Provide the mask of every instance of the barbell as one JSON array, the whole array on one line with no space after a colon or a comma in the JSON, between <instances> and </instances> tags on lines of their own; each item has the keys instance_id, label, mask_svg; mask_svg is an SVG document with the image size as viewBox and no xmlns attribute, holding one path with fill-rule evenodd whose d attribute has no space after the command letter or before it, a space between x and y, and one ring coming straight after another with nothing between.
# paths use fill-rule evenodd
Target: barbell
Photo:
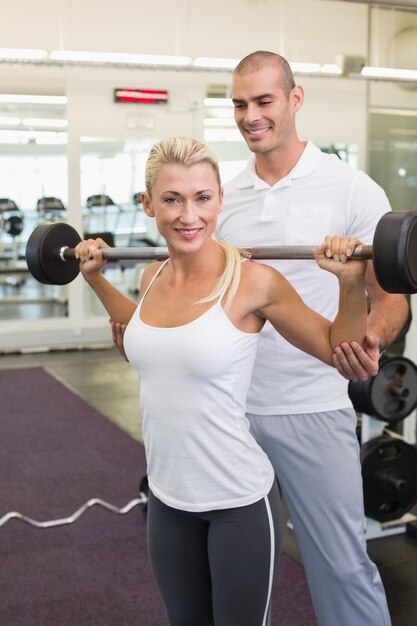
<instances>
[{"instance_id":1,"label":"barbell","mask_svg":"<svg viewBox=\"0 0 417 626\"><path fill-rule=\"evenodd\" d=\"M376 228L372 246L363 244L356 248L351 258L365 260L372 259L377 280L381 287L389 293L417 293L417 211L410 212L391 212L384 215L379 221ZM43 223L33 231L28 240L26 248L26 261L29 270L36 280L45 284L64 285L75 279L79 272L79 264L75 257L75 247L81 240L76 230L67 223ZM243 255L253 260L270 259L291 259L296 260L313 259L313 245L307 246L260 246L240 249ZM124 259L137 260L162 260L168 257L167 247L116 247L102 249L103 259L116 261Z\"/></svg>"}]
</instances>

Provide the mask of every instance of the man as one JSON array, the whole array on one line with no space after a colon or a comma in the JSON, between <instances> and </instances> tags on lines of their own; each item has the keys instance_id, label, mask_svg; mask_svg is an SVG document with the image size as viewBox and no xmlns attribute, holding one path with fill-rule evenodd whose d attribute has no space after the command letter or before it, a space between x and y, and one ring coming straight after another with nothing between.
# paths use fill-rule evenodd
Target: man
<instances>
[{"instance_id":1,"label":"man","mask_svg":"<svg viewBox=\"0 0 417 626\"><path fill-rule=\"evenodd\" d=\"M387 626L391 624L384 591L377 568L367 556L364 529L363 495L355 414L347 393L347 378L359 380L378 373L379 345L387 346L393 341L406 321L409 307L404 296L384 293L378 285L370 261L365 278L370 307L366 350L345 344L334 357L335 369L321 363L289 345L270 326L263 329L246 408L253 433L273 464L301 552L319 626ZM354 235L365 243L371 243L376 223L390 208L386 195L367 175L351 168L335 156L322 153L313 143L300 141L294 120L303 103L303 88L295 84L290 67L284 58L271 52L256 52L244 58L233 71L232 92L236 123L253 155L244 171L225 186L225 204L218 223L217 236L237 246L314 244L327 234ZM287 277L309 306L332 320L336 312L338 300L337 283L316 270L313 261L270 261Z\"/></svg>"}]
</instances>

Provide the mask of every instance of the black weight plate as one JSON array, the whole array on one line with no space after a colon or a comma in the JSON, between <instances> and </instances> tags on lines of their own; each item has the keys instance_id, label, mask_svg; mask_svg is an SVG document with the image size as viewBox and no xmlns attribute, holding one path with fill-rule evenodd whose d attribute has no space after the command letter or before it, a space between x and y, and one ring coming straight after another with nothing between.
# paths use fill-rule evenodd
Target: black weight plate
<instances>
[{"instance_id":1,"label":"black weight plate","mask_svg":"<svg viewBox=\"0 0 417 626\"><path fill-rule=\"evenodd\" d=\"M417 368L411 360L400 356L396 357L394 356L381 361L379 371L376 377L372 378L371 393L371 398L372 404L375 410L375 416L385 421L392 422L396 422L405 418L417 407Z\"/></svg>"},{"instance_id":2,"label":"black weight plate","mask_svg":"<svg viewBox=\"0 0 417 626\"><path fill-rule=\"evenodd\" d=\"M12 215L5 220L4 229L6 233L13 237L20 235L23 230L24 222L23 218L17 215Z\"/></svg>"},{"instance_id":3,"label":"black weight plate","mask_svg":"<svg viewBox=\"0 0 417 626\"><path fill-rule=\"evenodd\" d=\"M350 381L348 385L348 394L356 412L360 413L364 413L371 416L374 416L374 408L372 405L371 400L370 387L373 380L369 378L365 381L358 381L356 382Z\"/></svg>"},{"instance_id":4,"label":"black weight plate","mask_svg":"<svg viewBox=\"0 0 417 626\"><path fill-rule=\"evenodd\" d=\"M379 371L376 376L365 381L350 382L348 388L350 398L356 411L367 414L389 423L395 423L407 417L417 406L417 367L410 359L399 356L381 358L379 365Z\"/></svg>"},{"instance_id":5,"label":"black weight plate","mask_svg":"<svg viewBox=\"0 0 417 626\"><path fill-rule=\"evenodd\" d=\"M409 212L393 212L385 214L378 223L375 232L373 243L373 260L375 272L378 282L383 289L390 293L417 293L417 211Z\"/></svg>"},{"instance_id":6,"label":"black weight plate","mask_svg":"<svg viewBox=\"0 0 417 626\"><path fill-rule=\"evenodd\" d=\"M360 452L362 467L365 512L367 516L382 522L386 522L400 518L414 506L417 501L417 448L400 439L383 436L371 440L362 446Z\"/></svg>"},{"instance_id":7,"label":"black weight plate","mask_svg":"<svg viewBox=\"0 0 417 626\"><path fill-rule=\"evenodd\" d=\"M36 280L44 284L64 285L69 283L76 278L79 272L79 263L75 260L62 260L60 254L61 248L66 247L72 248L76 246L81 240L76 230L71 226L65 223L56 222L49 224L46 223L39 226L33 231L28 240L26 248L26 260L29 270Z\"/></svg>"}]
</instances>

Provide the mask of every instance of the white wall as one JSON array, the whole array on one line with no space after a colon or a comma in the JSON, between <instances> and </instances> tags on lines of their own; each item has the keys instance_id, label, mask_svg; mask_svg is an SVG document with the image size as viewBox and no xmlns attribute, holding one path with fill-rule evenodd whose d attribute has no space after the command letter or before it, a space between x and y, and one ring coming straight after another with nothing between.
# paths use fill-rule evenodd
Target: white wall
<instances>
[{"instance_id":1,"label":"white wall","mask_svg":"<svg viewBox=\"0 0 417 626\"><path fill-rule=\"evenodd\" d=\"M296 60L302 60L305 55L319 62L341 51L366 53L366 7L359 4L318 0L179 0L119 0L113 3L100 0L38 0L32 3L25 0L1 0L1 46L34 48L86 50L107 50L123 52L239 57L254 49L271 49L283 52Z\"/></svg>"}]
</instances>

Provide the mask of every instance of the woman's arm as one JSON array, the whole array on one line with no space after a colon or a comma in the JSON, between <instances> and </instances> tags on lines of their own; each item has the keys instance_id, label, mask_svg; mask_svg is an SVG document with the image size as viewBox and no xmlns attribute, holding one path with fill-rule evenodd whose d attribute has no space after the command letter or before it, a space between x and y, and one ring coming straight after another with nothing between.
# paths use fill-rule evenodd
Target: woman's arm
<instances>
[{"instance_id":1,"label":"woman's arm","mask_svg":"<svg viewBox=\"0 0 417 626\"><path fill-rule=\"evenodd\" d=\"M363 346L365 340L367 319L367 308L365 290L365 279L366 261L347 260L359 242L355 239L344 237L326 237L325 242L314 250L315 257L319 266L337 276L340 288L339 307L335 320L331 322L305 305L296 291L282 275L264 265L262 282L268 291L267 304L259 308L258 314L269 320L276 329L291 343L298 348L318 358L328 364L333 365L332 355L336 346L342 343L356 341Z\"/></svg>"},{"instance_id":2,"label":"woman's arm","mask_svg":"<svg viewBox=\"0 0 417 626\"><path fill-rule=\"evenodd\" d=\"M409 302L403 294L394 294L384 292L377 282L373 269L373 265L370 261L367 268L365 285L370 305L370 313L368 313L368 323L365 347L355 344L343 344L337 349L333 359L333 363L340 373L346 378L353 381L366 380L378 373L381 346L386 348L402 334L407 332L411 317L411 312Z\"/></svg>"},{"instance_id":3,"label":"woman's arm","mask_svg":"<svg viewBox=\"0 0 417 626\"><path fill-rule=\"evenodd\" d=\"M137 307L137 303L125 296L103 276L102 270L106 263L102 256L101 249L109 247L101 238L94 240L91 239L82 241L76 246L76 256L80 261L80 270L85 280L93 290L103 305L110 317L112 319L124 324L128 323Z\"/></svg>"}]
</instances>

